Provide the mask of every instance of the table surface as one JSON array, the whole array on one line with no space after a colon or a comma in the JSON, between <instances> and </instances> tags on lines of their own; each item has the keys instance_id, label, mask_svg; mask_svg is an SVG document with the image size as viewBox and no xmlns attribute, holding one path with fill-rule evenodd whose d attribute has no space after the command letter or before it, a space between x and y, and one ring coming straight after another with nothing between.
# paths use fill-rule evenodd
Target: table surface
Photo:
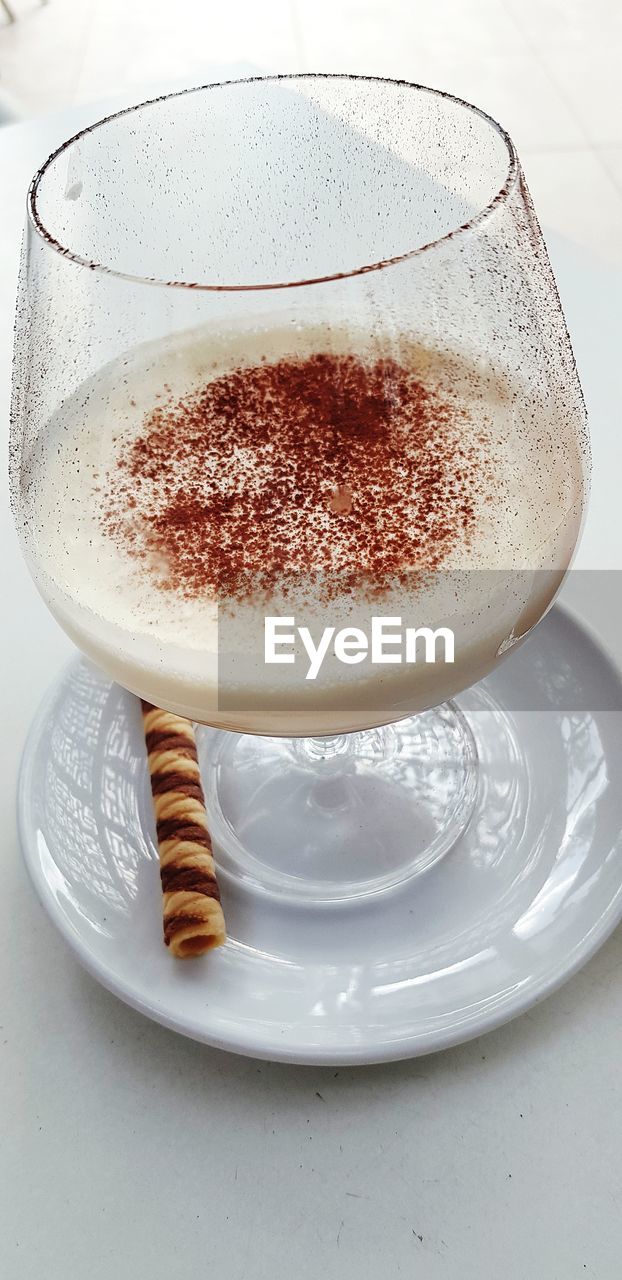
<instances>
[{"instance_id":1,"label":"table surface","mask_svg":"<svg viewBox=\"0 0 622 1280\"><path fill-rule=\"evenodd\" d=\"M80 967L36 902L20 858L15 825L15 786L22 743L42 692L71 650L30 583L12 530L5 487L0 508L4 613L0 817L3 845L0 1083L3 1274L10 1280L167 1278L179 1274L222 1274L229 1280L344 1280L378 1272L437 1280L584 1280L618 1280L621 1233L617 1189L622 1183L622 1071L622 928L562 990L516 1021L463 1047L412 1062L357 1069L294 1068L242 1059L192 1043L142 1018L97 985ZM549 243L590 412L594 454L593 496L578 564L589 569L622 568L618 489L622 473L620 272L551 237ZM100 113L91 106L0 130L0 397L7 422L14 293L26 187L30 175L53 146ZM622 611L616 595L574 601L622 663Z\"/></svg>"}]
</instances>

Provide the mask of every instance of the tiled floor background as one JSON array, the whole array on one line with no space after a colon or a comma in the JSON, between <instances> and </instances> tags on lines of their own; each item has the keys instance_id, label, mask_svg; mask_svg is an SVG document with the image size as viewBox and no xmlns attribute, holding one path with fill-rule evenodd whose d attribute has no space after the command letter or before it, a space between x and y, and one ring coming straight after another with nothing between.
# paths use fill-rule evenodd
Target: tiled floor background
<instances>
[{"instance_id":1,"label":"tiled floor background","mask_svg":"<svg viewBox=\"0 0 622 1280\"><path fill-rule=\"evenodd\" d=\"M73 102L98 101L113 93L136 93L137 101L161 81L200 83L211 63L245 62L264 70L332 70L402 77L449 89L491 111L514 135L543 224L611 261L622 262L622 0L224 0L51 0L42 7L37 0L10 0L19 20L4 26L0 10L0 89L30 116Z\"/></svg>"}]
</instances>

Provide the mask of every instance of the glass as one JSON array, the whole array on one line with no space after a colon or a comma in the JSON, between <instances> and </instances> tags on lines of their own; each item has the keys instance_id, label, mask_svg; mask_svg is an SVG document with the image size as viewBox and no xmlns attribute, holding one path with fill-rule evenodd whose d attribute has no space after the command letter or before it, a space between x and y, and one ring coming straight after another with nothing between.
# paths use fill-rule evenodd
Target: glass
<instances>
[{"instance_id":1,"label":"glass","mask_svg":"<svg viewBox=\"0 0 622 1280\"><path fill-rule=\"evenodd\" d=\"M527 187L511 139L488 115L444 93L374 78L305 75L249 79L175 94L110 117L73 138L48 159L30 187L18 302L12 416L11 477L15 517L30 571L53 614L80 648L120 684L155 703L227 732L210 743L210 795L238 858L265 865L270 888L339 898L377 890L428 866L456 843L477 802L478 765L469 721L449 699L486 675L535 625L555 597L579 536L587 486L588 454L584 405L559 299ZM421 636L406 662L406 643L388 639L377 663L367 645L378 617L392 619L386 630L449 627L456 643L449 662L446 633L428 662ZM266 618L291 619L279 629L292 662L266 663ZM333 628L324 660L313 680L301 626L317 644L325 626Z\"/></svg>"}]
</instances>

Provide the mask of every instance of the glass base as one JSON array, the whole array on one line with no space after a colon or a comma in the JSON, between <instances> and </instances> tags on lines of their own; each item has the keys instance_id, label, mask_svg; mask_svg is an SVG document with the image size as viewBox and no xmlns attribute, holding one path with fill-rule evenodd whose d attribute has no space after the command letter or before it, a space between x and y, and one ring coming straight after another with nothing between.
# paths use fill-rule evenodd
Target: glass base
<instances>
[{"instance_id":1,"label":"glass base","mask_svg":"<svg viewBox=\"0 0 622 1280\"><path fill-rule=\"evenodd\" d=\"M465 831L474 809L478 786L477 749L471 729L458 707L451 702L384 728L325 738L274 739L197 728L198 745L219 869L268 893L310 901L342 901L384 891L424 871L444 856Z\"/></svg>"}]
</instances>

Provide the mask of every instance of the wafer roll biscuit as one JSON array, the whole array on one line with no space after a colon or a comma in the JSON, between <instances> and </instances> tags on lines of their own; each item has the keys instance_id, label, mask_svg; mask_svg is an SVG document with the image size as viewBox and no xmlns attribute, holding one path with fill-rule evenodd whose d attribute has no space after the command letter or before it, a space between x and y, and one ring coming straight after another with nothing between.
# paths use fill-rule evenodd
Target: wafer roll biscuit
<instances>
[{"instance_id":1,"label":"wafer roll biscuit","mask_svg":"<svg viewBox=\"0 0 622 1280\"><path fill-rule=\"evenodd\" d=\"M189 721L142 701L142 711L160 859L160 869L163 897L163 926L165 943L177 957L195 956L224 943L226 935L200 775L193 727Z\"/></svg>"}]
</instances>

